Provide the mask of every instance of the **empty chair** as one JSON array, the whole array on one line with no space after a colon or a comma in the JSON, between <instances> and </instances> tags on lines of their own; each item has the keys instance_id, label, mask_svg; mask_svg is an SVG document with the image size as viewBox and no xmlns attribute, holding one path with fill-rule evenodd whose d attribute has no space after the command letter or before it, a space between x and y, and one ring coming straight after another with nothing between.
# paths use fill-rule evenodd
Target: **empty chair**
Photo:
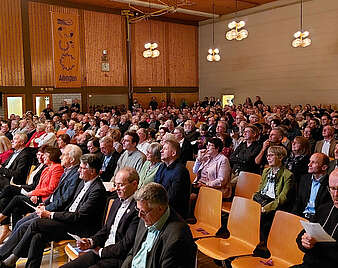
<instances>
[{"instance_id":1,"label":"empty chair","mask_svg":"<svg viewBox=\"0 0 338 268\"><path fill-rule=\"evenodd\" d=\"M194 212L197 221L196 224L189 224L193 237L194 238L199 238L203 237L214 236L221 226L221 214L222 196L222 192L213 188L207 187L202 186L200 189L197 200Z\"/></svg>"},{"instance_id":2,"label":"empty chair","mask_svg":"<svg viewBox=\"0 0 338 268\"><path fill-rule=\"evenodd\" d=\"M258 190L259 185L261 181L261 175L253 173L247 172L243 172L242 170L239 175L235 190L235 196L243 197L245 198L252 199L253 194ZM231 206L232 202L228 202L226 201L222 203L222 211L229 213L230 211Z\"/></svg>"},{"instance_id":3,"label":"empty chair","mask_svg":"<svg viewBox=\"0 0 338 268\"><path fill-rule=\"evenodd\" d=\"M271 253L271 258L273 267L283 268L289 267L296 264L302 263L304 253L300 251L297 245L296 240L298 233L303 229L301 225L300 220L306 220L296 215L291 214L283 211L277 211L274 218L269 236L268 238L267 245ZM268 267L261 262L266 261L266 259L255 257L240 257L232 262L232 267L237 268L243 268Z\"/></svg>"},{"instance_id":4,"label":"empty chair","mask_svg":"<svg viewBox=\"0 0 338 268\"><path fill-rule=\"evenodd\" d=\"M187 161L186 165L186 169L187 168L189 172L191 184L193 182L196 176L193 172L194 161Z\"/></svg>"},{"instance_id":5,"label":"empty chair","mask_svg":"<svg viewBox=\"0 0 338 268\"><path fill-rule=\"evenodd\" d=\"M199 250L206 255L214 259L221 260L225 260L231 257L252 254L256 246L259 242L260 220L261 208L259 204L252 200L245 198L235 196L233 202L230 212L227 226L231 236L227 239L218 238L214 237L210 238L203 238L196 241Z\"/></svg>"}]
</instances>

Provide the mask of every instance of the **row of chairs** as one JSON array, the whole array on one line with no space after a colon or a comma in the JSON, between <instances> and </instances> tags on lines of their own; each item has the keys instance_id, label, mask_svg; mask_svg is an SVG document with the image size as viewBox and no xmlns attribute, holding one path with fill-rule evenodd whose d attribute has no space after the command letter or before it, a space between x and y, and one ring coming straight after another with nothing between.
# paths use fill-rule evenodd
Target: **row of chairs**
<instances>
[{"instance_id":1,"label":"row of chairs","mask_svg":"<svg viewBox=\"0 0 338 268\"><path fill-rule=\"evenodd\" d=\"M252 200L253 193L257 191L261 179L260 175L244 172L242 172L239 177L235 192L235 196L232 203L228 202L222 203L222 194L218 190L206 187L201 187L195 209L196 224L191 224L190 227L199 250L206 255L214 259L222 261L235 258L232 263L232 267L267 267L264 263L264 259L251 256L259 241L260 223L261 209L260 205ZM287 267L302 262L303 253L298 248L296 242L296 238L298 234L302 229L300 222L304 218L282 211L277 211L273 221L267 244L269 251L270 249L273 266L278 267ZM217 232L221 226L221 211L230 212L227 227L230 233L230 237L226 239L216 237Z\"/></svg>"}]
</instances>

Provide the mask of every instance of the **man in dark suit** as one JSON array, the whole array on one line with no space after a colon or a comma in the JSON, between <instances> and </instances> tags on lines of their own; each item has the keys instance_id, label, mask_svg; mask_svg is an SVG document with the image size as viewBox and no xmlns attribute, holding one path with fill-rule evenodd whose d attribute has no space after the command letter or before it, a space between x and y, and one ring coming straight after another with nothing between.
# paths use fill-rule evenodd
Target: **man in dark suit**
<instances>
[{"instance_id":1,"label":"man in dark suit","mask_svg":"<svg viewBox=\"0 0 338 268\"><path fill-rule=\"evenodd\" d=\"M176 127L174 130L173 134L174 134L177 141L179 142L181 151L180 155L179 160L185 166L187 161L192 161L193 159L193 147L190 142L185 137L185 133L183 128L181 127Z\"/></svg>"},{"instance_id":2,"label":"man in dark suit","mask_svg":"<svg viewBox=\"0 0 338 268\"><path fill-rule=\"evenodd\" d=\"M137 189L139 177L137 171L133 168L129 167L125 167L118 172L115 177L115 184L117 188L117 194L119 198L115 200L109 212L107 221L101 230L99 231L93 236L89 238L82 238L78 245L81 250L93 249L95 250L82 255L73 261L62 266L64 268L83 268L87 267L114 268L120 267L134 243L137 227L139 222L138 213L135 208L136 204L133 195Z\"/></svg>"},{"instance_id":3,"label":"man in dark suit","mask_svg":"<svg viewBox=\"0 0 338 268\"><path fill-rule=\"evenodd\" d=\"M315 153L310 157L310 161L308 171L309 174L303 175L300 180L298 192L296 198L296 202L293 208L293 213L306 218L309 220L312 220L317 212L318 208L325 203L330 202L331 198L329 193L327 189L328 185L328 179L327 170L329 162L329 157L322 153Z\"/></svg>"},{"instance_id":4,"label":"man in dark suit","mask_svg":"<svg viewBox=\"0 0 338 268\"><path fill-rule=\"evenodd\" d=\"M112 178L117 165L117 162L119 158L119 153L115 151L113 144L113 139L109 136L104 136L100 141L100 148L101 152L103 155L103 159L102 166L100 172L100 176L103 181L107 182L111 181Z\"/></svg>"},{"instance_id":5,"label":"man in dark suit","mask_svg":"<svg viewBox=\"0 0 338 268\"><path fill-rule=\"evenodd\" d=\"M0 166L0 189L9 184L12 179L14 184L21 185L26 184L26 179L32 164L33 156L30 149L25 147L25 143L27 142L27 135L23 133L18 133L14 135L12 143L12 147L14 150L13 154Z\"/></svg>"},{"instance_id":6,"label":"man in dark suit","mask_svg":"<svg viewBox=\"0 0 338 268\"><path fill-rule=\"evenodd\" d=\"M4 261L1 263L0 267L9 267L14 266L17 260L21 257L28 257L26 267L40 267L44 249L46 244L51 241L57 241L70 238L67 232L82 236L86 236L94 234L100 227L101 220L106 199L105 193L105 189L101 180L98 175L101 167L101 161L96 155L88 154L81 157L79 170L81 181L77 188L73 199L67 206L64 211L51 212L47 210L43 206L36 210L39 218L35 219L29 226L22 238L13 250L12 254Z\"/></svg>"},{"instance_id":7,"label":"man in dark suit","mask_svg":"<svg viewBox=\"0 0 338 268\"><path fill-rule=\"evenodd\" d=\"M183 220L173 209L168 206L168 197L166 191L162 185L155 183L149 183L136 192L134 197L137 202L137 207L141 220L139 223L135 241L132 249L123 263L122 268L139 267L153 268L164 267L187 268L194 268L197 248L193 240L191 232L188 226Z\"/></svg>"},{"instance_id":8,"label":"man in dark suit","mask_svg":"<svg viewBox=\"0 0 338 268\"><path fill-rule=\"evenodd\" d=\"M57 187L53 193L44 203L44 209L40 205L39 210L43 209L47 210L51 212L59 211L63 211L72 199L74 195L75 191L77 187L80 182L78 170L79 168L80 158L82 154L81 150L78 146L74 145L67 145L64 150L61 156L61 164L64 168L64 172ZM7 258L21 239L29 226L38 216L37 213L32 213L19 221L15 226L12 233L6 242L0 248L0 260Z\"/></svg>"}]
</instances>

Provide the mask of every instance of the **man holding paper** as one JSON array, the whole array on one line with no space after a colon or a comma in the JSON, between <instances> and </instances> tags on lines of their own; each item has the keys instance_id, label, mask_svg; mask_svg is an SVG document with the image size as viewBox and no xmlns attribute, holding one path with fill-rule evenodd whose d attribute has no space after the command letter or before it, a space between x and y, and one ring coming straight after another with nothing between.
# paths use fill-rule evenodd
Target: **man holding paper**
<instances>
[{"instance_id":1,"label":"man holding paper","mask_svg":"<svg viewBox=\"0 0 338 268\"><path fill-rule=\"evenodd\" d=\"M334 242L320 242L303 230L297 237L297 243L300 249L305 252L302 264L293 266L293 268L306 268L319 267L332 268L337 267L338 261L338 242L337 244L338 236L338 169L336 169L330 174L328 191L330 192L333 203L329 203L322 206L318 209L318 212L315 217L315 222L318 222L329 236L335 240Z\"/></svg>"}]
</instances>

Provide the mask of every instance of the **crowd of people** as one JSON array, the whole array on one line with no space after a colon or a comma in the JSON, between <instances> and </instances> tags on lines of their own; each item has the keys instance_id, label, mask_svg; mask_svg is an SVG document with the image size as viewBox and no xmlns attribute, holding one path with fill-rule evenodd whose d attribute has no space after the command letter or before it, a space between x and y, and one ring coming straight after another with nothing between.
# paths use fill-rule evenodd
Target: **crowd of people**
<instances>
[{"instance_id":1,"label":"crowd of people","mask_svg":"<svg viewBox=\"0 0 338 268\"><path fill-rule=\"evenodd\" d=\"M66 103L56 113L48 106L39 117L28 111L22 118L13 114L6 120L1 120L0 137L0 222L2 226L0 254L1 267L14 267L19 257L28 257L26 267L40 267L43 251L47 242L70 238L68 233L80 235L81 241L77 243L81 249L94 249L63 267L195 267L196 246L185 220L194 217L193 208L201 187L211 187L221 191L224 200L231 200L239 173L243 171L261 174L262 181L253 199L261 205L261 244L265 245L275 212L280 209L299 215L311 221L317 221L330 228L330 235L337 239L338 205L338 111L328 108L306 105L266 105L258 95L253 103L249 97L243 104L222 107L220 101L208 96L189 107L185 101L178 107L157 102L154 96L147 107L142 107L135 98L130 111L125 106L105 107L82 114L77 100L69 109ZM322 245L304 233L297 239L300 248L306 252L302 268L323 262L332 268L337 261L337 242L325 245L326 253L320 254ZM116 199L102 228L102 221L107 197ZM185 164L194 160L193 172L197 175L192 182ZM112 182L113 187L105 189L104 182ZM10 218L13 226L10 231Z\"/></svg>"}]
</instances>

